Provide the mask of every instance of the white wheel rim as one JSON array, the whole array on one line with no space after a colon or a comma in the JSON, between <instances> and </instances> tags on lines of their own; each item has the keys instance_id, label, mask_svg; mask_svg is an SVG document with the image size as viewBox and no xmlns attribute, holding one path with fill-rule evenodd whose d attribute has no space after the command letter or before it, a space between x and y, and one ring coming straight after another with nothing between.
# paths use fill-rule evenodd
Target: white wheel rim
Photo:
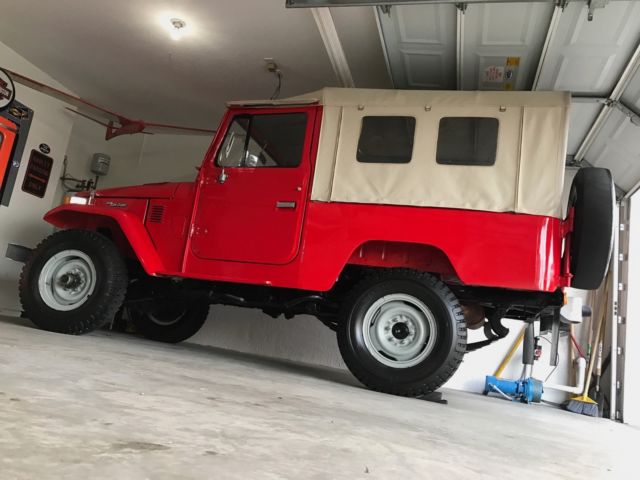
<instances>
[{"instance_id":1,"label":"white wheel rim","mask_svg":"<svg viewBox=\"0 0 640 480\"><path fill-rule=\"evenodd\" d=\"M362 331L365 345L368 351L376 360L385 365L394 368L408 368L416 365L423 361L432 352L436 342L437 332L435 317L429 308L421 301L415 297L405 294L391 294L381 298L371 305L365 314L362 326Z\"/></svg>"},{"instance_id":2,"label":"white wheel rim","mask_svg":"<svg viewBox=\"0 0 640 480\"><path fill-rule=\"evenodd\" d=\"M93 262L89 256L78 250L64 250L51 257L44 265L39 275L38 286L40 295L45 304L54 310L63 311L68 311L76 309L86 302L93 292L96 284L96 270Z\"/></svg>"}]
</instances>

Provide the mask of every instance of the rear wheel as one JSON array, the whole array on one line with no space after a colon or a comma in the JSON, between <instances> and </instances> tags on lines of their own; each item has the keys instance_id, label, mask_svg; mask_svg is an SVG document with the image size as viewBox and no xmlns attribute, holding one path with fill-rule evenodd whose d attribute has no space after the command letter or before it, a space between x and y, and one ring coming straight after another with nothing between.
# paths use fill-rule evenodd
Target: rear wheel
<instances>
[{"instance_id":1,"label":"rear wheel","mask_svg":"<svg viewBox=\"0 0 640 480\"><path fill-rule=\"evenodd\" d=\"M406 270L393 270L379 273L362 281L345 301L337 332L339 347L344 360L351 372L364 384L374 390L405 396L420 396L436 390L450 378L461 363L466 347L466 327L461 307L453 294L446 285L429 274Z\"/></svg>"},{"instance_id":2,"label":"rear wheel","mask_svg":"<svg viewBox=\"0 0 640 480\"><path fill-rule=\"evenodd\" d=\"M44 240L33 252L23 268L19 286L19 292L23 308L28 318L40 328L51 331L72 334L82 334L100 327L113 320L124 299L127 286L127 270L119 251L109 239L93 231L77 230L66 230L55 233Z\"/></svg>"}]
</instances>

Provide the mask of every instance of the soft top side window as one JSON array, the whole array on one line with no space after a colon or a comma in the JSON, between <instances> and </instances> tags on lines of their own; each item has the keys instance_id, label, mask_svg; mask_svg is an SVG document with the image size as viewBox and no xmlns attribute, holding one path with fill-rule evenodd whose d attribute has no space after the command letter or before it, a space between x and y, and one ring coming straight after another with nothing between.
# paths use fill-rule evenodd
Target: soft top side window
<instances>
[{"instance_id":1,"label":"soft top side window","mask_svg":"<svg viewBox=\"0 0 640 480\"><path fill-rule=\"evenodd\" d=\"M363 163L410 163L412 156L416 121L414 117L402 116L364 116L362 120L361 130L357 148L357 161Z\"/></svg>"},{"instance_id":2,"label":"soft top side window","mask_svg":"<svg viewBox=\"0 0 640 480\"><path fill-rule=\"evenodd\" d=\"M489 166L494 165L496 158L499 123L498 118L484 117L442 117L439 123L436 158L437 164L452 165L481 166Z\"/></svg>"},{"instance_id":3,"label":"soft top side window","mask_svg":"<svg viewBox=\"0 0 640 480\"><path fill-rule=\"evenodd\" d=\"M298 167L301 163L307 123L307 114L303 112L295 113L244 115L237 115L230 124L221 147L216 158L216 166L228 168Z\"/></svg>"}]
</instances>

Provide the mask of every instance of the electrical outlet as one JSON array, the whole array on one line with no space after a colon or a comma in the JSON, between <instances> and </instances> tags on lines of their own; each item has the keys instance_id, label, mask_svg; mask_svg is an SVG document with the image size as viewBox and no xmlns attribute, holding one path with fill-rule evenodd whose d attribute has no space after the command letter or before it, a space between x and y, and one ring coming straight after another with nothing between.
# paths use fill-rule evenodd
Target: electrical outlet
<instances>
[{"instance_id":1,"label":"electrical outlet","mask_svg":"<svg viewBox=\"0 0 640 480\"><path fill-rule=\"evenodd\" d=\"M278 70L278 66L274 58L269 57L265 57L264 60L266 65L266 69L270 72L275 72Z\"/></svg>"}]
</instances>

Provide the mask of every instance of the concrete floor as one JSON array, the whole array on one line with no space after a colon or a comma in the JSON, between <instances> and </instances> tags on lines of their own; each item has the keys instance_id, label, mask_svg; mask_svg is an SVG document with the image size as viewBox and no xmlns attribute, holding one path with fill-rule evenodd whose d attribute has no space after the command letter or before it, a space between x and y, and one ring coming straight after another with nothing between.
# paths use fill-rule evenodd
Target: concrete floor
<instances>
[{"instance_id":1,"label":"concrete floor","mask_svg":"<svg viewBox=\"0 0 640 480\"><path fill-rule=\"evenodd\" d=\"M640 437L640 431L602 419L594 419L543 406L529 406L447 390L448 406L418 400L394 397L365 390L344 373L291 364L190 345L163 345L130 336L100 332L80 337L65 336L33 329L26 320L0 318L0 479L60 478L175 479L198 478L233 479L357 479L552 478L557 479L634 478L632 467Z\"/></svg>"}]
</instances>

